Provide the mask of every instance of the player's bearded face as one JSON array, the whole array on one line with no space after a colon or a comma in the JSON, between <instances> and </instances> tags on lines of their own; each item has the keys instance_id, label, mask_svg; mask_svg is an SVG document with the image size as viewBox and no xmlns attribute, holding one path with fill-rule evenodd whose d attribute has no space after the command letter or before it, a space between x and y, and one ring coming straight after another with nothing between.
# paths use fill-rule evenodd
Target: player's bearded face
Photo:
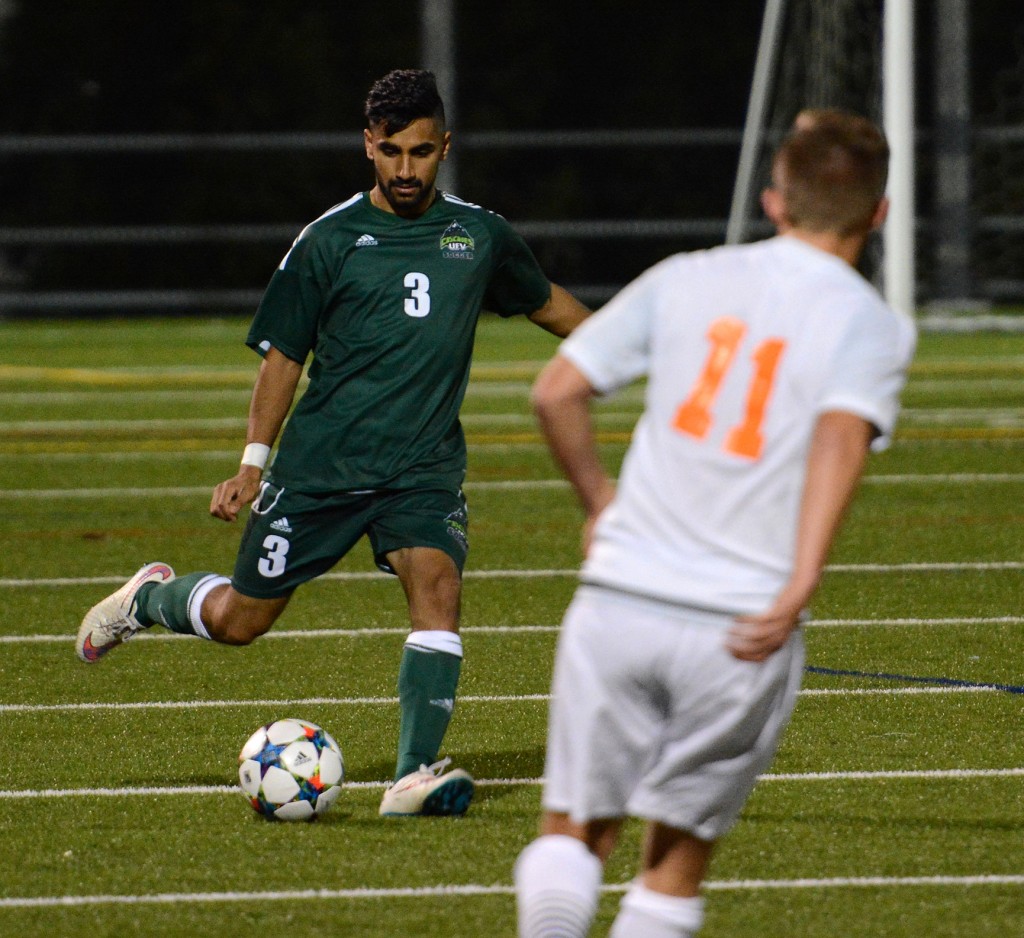
<instances>
[{"instance_id":1,"label":"player's bearded face","mask_svg":"<svg viewBox=\"0 0 1024 938\"><path fill-rule=\"evenodd\" d=\"M415 121L406 128L388 136L381 127L374 127L365 131L366 153L374 164L376 191L393 213L403 216L416 217L424 212L434 200L436 178L439 166L447 151L449 136L433 119L423 118Z\"/></svg>"}]
</instances>

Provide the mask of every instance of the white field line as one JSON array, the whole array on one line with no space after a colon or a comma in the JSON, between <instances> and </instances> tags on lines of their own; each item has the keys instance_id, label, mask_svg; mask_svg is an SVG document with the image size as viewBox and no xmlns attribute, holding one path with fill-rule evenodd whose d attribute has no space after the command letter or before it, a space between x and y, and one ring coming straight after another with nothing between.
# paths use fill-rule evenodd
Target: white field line
<instances>
[{"instance_id":1,"label":"white field line","mask_svg":"<svg viewBox=\"0 0 1024 938\"><path fill-rule=\"evenodd\" d=\"M145 378L176 377L184 376L195 382L205 377L238 376L251 381L255 378L259 359L253 354L250 367L228 364L186 365L89 366L85 367L65 366L2 365L0 373L7 377L24 377L33 381L41 378L57 381L79 381L83 379L136 376ZM486 360L478 359L471 365L471 378L475 380L497 380L525 371L539 372L548 359L504 359ZM973 359L950 359L935 362L931 367L960 369L968 373L978 370ZM1016 357L987 357L982 363L984 367L1012 366L1017 363ZM67 333L60 330L53 330L50 335L51 340L62 346L66 345ZM21 345L14 336L5 336L5 344L14 349ZM32 337L33 347L44 333L33 330ZM224 334L222 330L212 330L209 338L218 339ZM235 337L239 344L246 333L244 327ZM190 337L198 336L197 327L189 326Z\"/></svg>"},{"instance_id":2,"label":"white field line","mask_svg":"<svg viewBox=\"0 0 1024 938\"><path fill-rule=\"evenodd\" d=\"M170 389L130 389L85 387L70 391L0 391L0 404L21 405L77 405L86 400L108 402L114 401L167 403L180 402L192 403L207 400L238 400L247 403L251 395L251 387L243 385L237 388ZM911 379L905 393L940 393L951 390L961 394L967 388L971 393L1019 390L1021 383L1017 377L991 377L984 375L959 375L944 378L940 377ZM531 390L532 382L528 380L478 380L469 382L466 398L487 397L526 396ZM616 393L616 399L628 398L642 400L643 387L631 387ZM305 376L300 383L300 388L309 383Z\"/></svg>"},{"instance_id":3,"label":"white field line","mask_svg":"<svg viewBox=\"0 0 1024 938\"><path fill-rule=\"evenodd\" d=\"M238 708L279 708L317 706L396 706L399 702L399 697L309 697L307 698L195 700L114 702L89 702L42 704L0 704L0 713L19 714L93 712L111 711L190 710ZM938 686L925 686L862 688L805 688L798 691L798 697L907 696L996 693L1004 693L997 686ZM459 704L489 704L548 703L552 695L544 693L515 695L459 695Z\"/></svg>"},{"instance_id":4,"label":"white field line","mask_svg":"<svg viewBox=\"0 0 1024 938\"><path fill-rule=\"evenodd\" d=\"M390 635L405 636L409 630L408 626L395 626L352 629L292 629L272 630L261 636L261 640L287 638L300 639L377 637ZM509 625L505 626L463 626L460 630L462 634L487 633L546 633L559 631L559 625ZM75 634L60 635L12 635L0 636L0 644L41 643L67 643L75 640ZM132 642L145 641L173 641L190 640L190 636L176 634L162 629L157 632L145 631L134 637Z\"/></svg>"},{"instance_id":5,"label":"white field line","mask_svg":"<svg viewBox=\"0 0 1024 938\"><path fill-rule=\"evenodd\" d=\"M298 902L344 900L418 899L439 897L513 896L515 892L513 885L462 884L419 887L326 889L258 891L85 895L67 895L0 898L0 909L27 908L62 908L110 905L190 905L198 903L243 903L275 901ZM717 891L747 891L801 889L939 887L1024 886L1024 875L991 874L993 875L879 877L841 877L810 879L712 880L703 885L703 889ZM630 883L602 885L601 892L620 893L627 890Z\"/></svg>"},{"instance_id":6,"label":"white field line","mask_svg":"<svg viewBox=\"0 0 1024 938\"><path fill-rule=\"evenodd\" d=\"M876 573L970 571L986 572L997 571L1014 571L1024 569L1024 561L994 561L990 562L914 562L883 564L834 564L826 567L826 573ZM89 577L34 578L0 578L0 588L44 587L123 584L132 574L120 574ZM463 575L464 579L524 579L574 577L579 573L578 568L553 568L549 569L515 569L467 570ZM329 572L317 578L317 582L332 581L391 580L391 575L378 571L354 571L350 572Z\"/></svg>"},{"instance_id":7,"label":"white field line","mask_svg":"<svg viewBox=\"0 0 1024 938\"><path fill-rule=\"evenodd\" d=\"M9 489L2 492L1 499L72 499L158 497L195 496L210 497L216 482L205 486L131 487L68 488L50 489ZM465 483L465 488L469 491L552 489L568 488L568 483L562 479L546 479L542 480L491 480Z\"/></svg>"},{"instance_id":8,"label":"white field line","mask_svg":"<svg viewBox=\"0 0 1024 938\"><path fill-rule=\"evenodd\" d=\"M4 499L68 499L174 497L183 496L209 496L216 482L201 486L134 487L55 488L39 489L10 489L3 491ZM906 484L971 484L976 483L999 484L1024 482L1024 473L912 473L869 475L864 477L863 484L895 485ZM567 489L569 484L564 478L550 479L500 480L467 481L464 487L470 491ZM201 458L227 458L237 456L234 451L219 451L209 454L193 454ZM173 455L175 459L182 459L182 454L141 454L129 454L134 458L150 455L164 456ZM88 453L64 455L93 458Z\"/></svg>"},{"instance_id":9,"label":"white field line","mask_svg":"<svg viewBox=\"0 0 1024 938\"><path fill-rule=\"evenodd\" d=\"M17 461L36 460L50 462L78 462L82 461L139 462L167 460L237 460L240 450L233 449L180 451L177 447L160 450L51 452L35 451L0 453L0 461ZM958 444L966 447L983 446L997 446L1012 448L1024 446L1024 440L1012 438L979 439L969 438L951 438L901 439L894 441L893 446L900 448L931 448ZM884 479L888 483L905 480L942 483L952 481L996 481L1003 477L1013 482L1017 474L997 473L960 474L932 474L916 476L878 475L865 477L865 484ZM548 445L541 440L510 440L506 442L475 442L471 439L466 442L469 453L510 453L528 451L546 451ZM603 442L602 447L627 446L628 440Z\"/></svg>"},{"instance_id":10,"label":"white field line","mask_svg":"<svg viewBox=\"0 0 1024 938\"><path fill-rule=\"evenodd\" d=\"M189 432L199 430L240 430L246 427L246 417L175 418L144 418L128 421L118 418L0 421L0 433L101 433L105 431L123 431L129 426L139 431ZM1006 408L912 409L902 411L903 422L912 425L956 426L968 423L991 427L1019 427L1024 425L1024 408ZM493 427L536 428L536 418L528 412L507 412L503 413L463 413L460 418L462 425L468 429ZM596 426L610 425L632 427L639 414L635 406L620 411L607 405L595 408L593 415Z\"/></svg>"},{"instance_id":11,"label":"white field line","mask_svg":"<svg viewBox=\"0 0 1024 938\"><path fill-rule=\"evenodd\" d=\"M122 584L129 578L130 574L105 576L53 578L0 578L0 588L43 587ZM463 579L523 579L573 577L578 575L578 568L566 568L564 569L543 569L531 570L525 569L464 571ZM354 571L350 572L329 572L316 578L315 582L334 581L394 580L392 575L379 571Z\"/></svg>"},{"instance_id":12,"label":"white field line","mask_svg":"<svg viewBox=\"0 0 1024 938\"><path fill-rule=\"evenodd\" d=\"M190 459L237 460L241 449L201 450L191 450L183 451L176 447L162 450L102 451L54 452L0 452L0 460L36 460L50 462L104 461L119 462L139 462L163 460L181 461ZM538 440L511 440L507 442L480 442L466 441L469 452L514 452L546 449L548 444ZM627 444L609 442L601 445L608 446Z\"/></svg>"},{"instance_id":13,"label":"white field line","mask_svg":"<svg viewBox=\"0 0 1024 938\"><path fill-rule=\"evenodd\" d=\"M1015 483L1024 481L1024 473L955 473L939 474L910 473L906 474L890 474L868 475L863 478L863 484L897 485L902 484L962 484L985 483Z\"/></svg>"},{"instance_id":14,"label":"white field line","mask_svg":"<svg viewBox=\"0 0 1024 938\"><path fill-rule=\"evenodd\" d=\"M119 402L134 404L142 403L184 403L193 404L204 401L236 400L247 404L251 396L251 387L187 389L102 389L93 387L70 391L24 391L0 392L0 405L28 406L49 405L59 406ZM479 381L470 383L466 391L466 398L502 398L520 396L526 398L533 384L525 380L508 381ZM642 389L638 388L617 395L616 399L627 396L638 401L642 400ZM1009 387L1015 387L1013 379L1004 379ZM309 381L304 378L299 384L301 390ZM986 381L982 389L990 391L990 382Z\"/></svg>"},{"instance_id":15,"label":"white field line","mask_svg":"<svg viewBox=\"0 0 1024 938\"><path fill-rule=\"evenodd\" d=\"M113 702L97 702L46 704L0 704L0 713L77 712L85 712L115 710L121 711L210 709L238 707L257 707L342 706L391 706L399 704L399 697L317 697L270 700L244 699L233 700L151 701L121 703ZM499 703L546 702L550 700L550 694L521 695L459 695L458 703Z\"/></svg>"},{"instance_id":16,"label":"white field line","mask_svg":"<svg viewBox=\"0 0 1024 938\"><path fill-rule=\"evenodd\" d=\"M90 366L83 368L55 366L8 366L12 373L27 372L31 377L37 373L52 374L59 378L66 373L96 375L169 375L186 374L192 376L239 371L241 366L230 364L136 365ZM1000 354L983 356L947 355L919 358L910 366L911 375L931 376L938 372L954 372L956 377L987 372L994 368L1024 368L1024 354ZM65 347L69 332L61 326L42 326L26 332L11 329L4 342L11 348L37 347L43 343ZM230 324L209 321L204 323L187 325L189 338L201 337L205 340L234 341L239 350L249 324L245 323L236 328ZM490 375L512 370L530 369L538 371L547 363L547 359L485 359L478 356L472 364L473 375ZM481 334L506 335L509 328L515 329L516 325L493 319L484 319L479 326ZM100 335L106 332L120 334L119 326L103 327L92 324L89 329L89 335ZM253 353L247 375L254 377L258 359Z\"/></svg>"},{"instance_id":17,"label":"white field line","mask_svg":"<svg viewBox=\"0 0 1024 938\"><path fill-rule=\"evenodd\" d=\"M991 617L897 618L883 619L828 619L812 620L804 624L804 629L848 627L894 627L984 625L1011 625L1024 624L1024 616L996 616ZM306 639L378 637L383 636L405 636L408 632L408 625L382 627L305 629L284 629L272 630L261 636L261 641L279 639L302 640ZM555 633L561 629L558 624L518 624L520 625L462 626L461 634L506 634ZM0 644L67 644L73 642L77 636L69 634L40 634L0 635ZM189 641L190 637L163 630L151 631L139 633L132 641Z\"/></svg>"},{"instance_id":18,"label":"white field line","mask_svg":"<svg viewBox=\"0 0 1024 938\"><path fill-rule=\"evenodd\" d=\"M938 424L945 425L967 422L981 422L987 425L1019 425L1024 419L1024 408L1018 407L944 407L938 408L910 407L901 409L900 416L901 420L913 423Z\"/></svg>"},{"instance_id":19,"label":"white field line","mask_svg":"<svg viewBox=\"0 0 1024 938\"><path fill-rule=\"evenodd\" d=\"M243 415L238 417L172 418L145 418L130 420L116 418L0 421L0 433L57 433L123 431L129 428L139 431L179 431L186 432L202 429L244 429L248 419ZM463 426L468 428L491 427L536 427L536 419L531 413L464 413L459 417ZM594 422L599 425L610 423L633 425L639 415L636 407L621 411L599 408L594 411Z\"/></svg>"},{"instance_id":20,"label":"white field line","mask_svg":"<svg viewBox=\"0 0 1024 938\"><path fill-rule=\"evenodd\" d=\"M929 448L944 447L954 445L961 448L998 447L1009 449L1018 448L1024 445L1024 440L1019 436L1002 437L998 436L958 436L952 434L929 437L900 437L892 440L892 449Z\"/></svg>"},{"instance_id":21,"label":"white field line","mask_svg":"<svg viewBox=\"0 0 1024 938\"><path fill-rule=\"evenodd\" d=\"M987 778L1001 778L1024 777L1024 768L990 769L914 770L879 771L843 771L812 773L770 773L759 776L759 783L787 782L792 783L807 782L931 780L936 781ZM25 800L81 797L184 796L240 794L238 785L196 785L192 786L87 787L68 789L22 789L0 790L0 800ZM474 779L477 787L535 787L543 784L544 778L502 778L498 779ZM344 788L351 790L382 790L392 783L388 780L374 781L345 781Z\"/></svg>"}]
</instances>

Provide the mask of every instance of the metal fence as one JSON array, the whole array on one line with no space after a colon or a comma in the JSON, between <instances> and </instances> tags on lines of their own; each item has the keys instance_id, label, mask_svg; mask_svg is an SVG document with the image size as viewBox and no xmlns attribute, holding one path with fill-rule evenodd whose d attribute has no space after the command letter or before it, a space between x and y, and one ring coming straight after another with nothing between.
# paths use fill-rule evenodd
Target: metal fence
<instances>
[{"instance_id":1,"label":"metal fence","mask_svg":"<svg viewBox=\"0 0 1024 938\"><path fill-rule=\"evenodd\" d=\"M973 291L979 300L1007 303L1024 303L1024 198L997 196L1008 188L1000 176L1012 172L1024 156L1024 126L980 127L973 131L972 152L978 175L977 197L971 207ZM0 156L8 166L39 157L66 159L115 156L143 159L152 154L249 153L266 155L309 152L345 153L362 151L362 133L313 133L100 135L0 136ZM114 246L191 246L215 244L288 244L306 219L268 219L264 222L237 224L211 220L197 224L173 224L0 226L0 254L26 249L62 251L72 248ZM0 289L0 316L78 315L113 310L121 313L184 312L195 309L250 312L261 298L263 283L244 288L191 288L184 282L178 287L47 290L44 283L8 283ZM622 131L464 132L457 137L460 151L564 151L581 160L593 149L654 148L662 152L703 151L709 160L735 167L742 135L739 129L651 129ZM721 217L635 217L543 220L513 219L514 226L533 246L556 242L577 244L583 252L594 242L684 238L706 246L725 240L727 204L723 203ZM920 204L917 249L919 264L918 303L928 303L935 266L928 208ZM599 305L624 284L591 280L567 285L586 302ZM919 135L923 155L918 172L926 189L928 185L927 133ZM765 235L769 229L760 221L750 231L751 238Z\"/></svg>"}]
</instances>

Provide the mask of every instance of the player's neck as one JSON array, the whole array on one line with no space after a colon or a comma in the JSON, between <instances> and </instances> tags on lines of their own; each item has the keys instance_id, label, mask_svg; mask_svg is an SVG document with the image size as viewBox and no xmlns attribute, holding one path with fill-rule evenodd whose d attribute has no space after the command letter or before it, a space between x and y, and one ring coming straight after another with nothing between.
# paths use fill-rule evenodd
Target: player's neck
<instances>
[{"instance_id":1,"label":"player's neck","mask_svg":"<svg viewBox=\"0 0 1024 938\"><path fill-rule=\"evenodd\" d=\"M779 233L795 238L837 257L846 262L852 267L856 267L865 245L867 239L866 235L861 234L851 235L842 235L835 232L824 232L810 231L795 227L789 227L784 230L780 229Z\"/></svg>"},{"instance_id":2,"label":"player's neck","mask_svg":"<svg viewBox=\"0 0 1024 938\"><path fill-rule=\"evenodd\" d=\"M432 189L430 196L421 203L407 211L398 212L384 195L379 184L369 191L369 198L372 205L381 210L399 217L412 220L420 217L430 209L439 196L436 187Z\"/></svg>"}]
</instances>

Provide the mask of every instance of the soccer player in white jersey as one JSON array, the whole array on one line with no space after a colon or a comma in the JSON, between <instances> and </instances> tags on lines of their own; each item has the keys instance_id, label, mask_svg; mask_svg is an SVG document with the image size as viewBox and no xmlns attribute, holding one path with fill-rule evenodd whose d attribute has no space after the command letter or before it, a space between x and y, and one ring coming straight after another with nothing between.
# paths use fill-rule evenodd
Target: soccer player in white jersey
<instances>
[{"instance_id":1,"label":"soccer player in white jersey","mask_svg":"<svg viewBox=\"0 0 1024 938\"><path fill-rule=\"evenodd\" d=\"M704 918L700 887L715 843L733 826L758 776L770 763L793 707L803 668L802 621L870 448L883 448L891 434L916 336L912 320L890 309L854 268L870 234L884 220L888 148L881 132L861 116L830 114L829 120L794 129L776 154L763 206L779 235L764 242L669 257L646 272L566 340L535 383L534 406L550 447L585 508L584 561L579 588L565 617L555 665L540 835L521 854L514 868L521 938L585 936L594 915L604 865L626 815L647 819L640 874L625 892L611 938L682 938L696 934ZM588 407L591 396L612 391L646 374L646 404L615 487L598 459Z\"/></svg>"}]
</instances>

